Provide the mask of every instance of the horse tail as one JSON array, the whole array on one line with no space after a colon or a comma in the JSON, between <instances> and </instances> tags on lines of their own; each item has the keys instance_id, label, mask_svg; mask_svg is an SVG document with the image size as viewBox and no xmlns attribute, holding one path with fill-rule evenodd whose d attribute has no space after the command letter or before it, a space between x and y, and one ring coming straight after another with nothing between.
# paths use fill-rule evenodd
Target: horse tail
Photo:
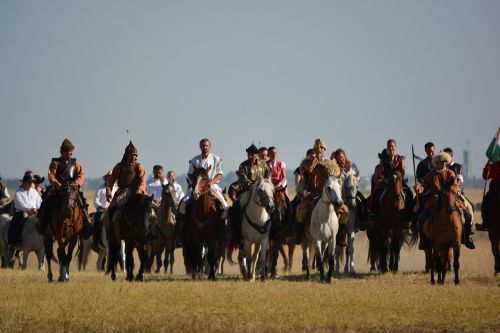
<instances>
[{"instance_id":1,"label":"horse tail","mask_svg":"<svg viewBox=\"0 0 500 333\"><path fill-rule=\"evenodd\" d=\"M236 265L237 263L233 261L232 256L233 251L237 248L237 244L233 242L230 242L228 246L226 257L226 258L231 265Z\"/></svg>"},{"instance_id":2,"label":"horse tail","mask_svg":"<svg viewBox=\"0 0 500 333\"><path fill-rule=\"evenodd\" d=\"M419 240L419 233L417 232L414 233L412 232L411 236L406 235L405 237L405 241L408 246L412 249L416 246Z\"/></svg>"}]
</instances>

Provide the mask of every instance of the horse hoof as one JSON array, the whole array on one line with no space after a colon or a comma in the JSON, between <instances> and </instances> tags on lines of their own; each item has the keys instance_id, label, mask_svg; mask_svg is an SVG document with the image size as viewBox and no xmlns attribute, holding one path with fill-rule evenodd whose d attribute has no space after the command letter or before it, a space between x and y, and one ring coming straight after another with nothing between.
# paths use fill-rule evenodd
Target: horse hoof
<instances>
[{"instance_id":1,"label":"horse hoof","mask_svg":"<svg viewBox=\"0 0 500 333\"><path fill-rule=\"evenodd\" d=\"M454 281L455 285L459 285L460 281L458 279Z\"/></svg>"},{"instance_id":2,"label":"horse hoof","mask_svg":"<svg viewBox=\"0 0 500 333\"><path fill-rule=\"evenodd\" d=\"M435 285L436 284L434 280L432 280L430 281L431 285Z\"/></svg>"}]
</instances>

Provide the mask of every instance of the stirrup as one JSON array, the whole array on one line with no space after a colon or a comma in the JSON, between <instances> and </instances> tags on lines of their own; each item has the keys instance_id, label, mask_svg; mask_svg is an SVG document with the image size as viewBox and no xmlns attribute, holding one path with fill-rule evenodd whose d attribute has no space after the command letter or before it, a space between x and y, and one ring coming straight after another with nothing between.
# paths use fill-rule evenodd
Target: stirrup
<instances>
[{"instance_id":1,"label":"stirrup","mask_svg":"<svg viewBox=\"0 0 500 333\"><path fill-rule=\"evenodd\" d=\"M487 231L488 229L488 228L484 223L482 224L476 224L475 227L477 231Z\"/></svg>"}]
</instances>

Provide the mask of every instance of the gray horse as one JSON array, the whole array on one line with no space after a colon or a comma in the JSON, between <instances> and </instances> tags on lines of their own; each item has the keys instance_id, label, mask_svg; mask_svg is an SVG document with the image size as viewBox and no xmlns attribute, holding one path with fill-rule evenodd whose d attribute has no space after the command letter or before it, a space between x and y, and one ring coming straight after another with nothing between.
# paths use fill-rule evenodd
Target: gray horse
<instances>
[{"instance_id":1,"label":"gray horse","mask_svg":"<svg viewBox=\"0 0 500 333\"><path fill-rule=\"evenodd\" d=\"M22 232L20 244L16 245L15 250L22 251L21 266L24 270L27 266L27 261L29 253L33 251L36 253L38 260L38 266L39 270L44 270L45 250L44 245L43 236L39 234L35 227L38 220L37 215L32 215L26 219ZM11 223L12 217L5 214L0 215L0 255L4 257L7 264L11 261L14 254L9 251L7 246L8 242L8 230Z\"/></svg>"}]
</instances>

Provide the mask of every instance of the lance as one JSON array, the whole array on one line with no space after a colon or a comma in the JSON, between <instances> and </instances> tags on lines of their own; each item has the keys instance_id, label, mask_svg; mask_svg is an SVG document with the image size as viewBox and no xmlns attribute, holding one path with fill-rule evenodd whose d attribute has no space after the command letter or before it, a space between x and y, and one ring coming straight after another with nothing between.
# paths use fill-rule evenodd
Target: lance
<instances>
[{"instance_id":1,"label":"lance","mask_svg":"<svg viewBox=\"0 0 500 333\"><path fill-rule=\"evenodd\" d=\"M416 173L415 162L415 156L413 144L412 145L412 155L413 165L414 181L416 187L417 181ZM417 211L419 211L419 197L418 193L416 193L416 197Z\"/></svg>"}]
</instances>

